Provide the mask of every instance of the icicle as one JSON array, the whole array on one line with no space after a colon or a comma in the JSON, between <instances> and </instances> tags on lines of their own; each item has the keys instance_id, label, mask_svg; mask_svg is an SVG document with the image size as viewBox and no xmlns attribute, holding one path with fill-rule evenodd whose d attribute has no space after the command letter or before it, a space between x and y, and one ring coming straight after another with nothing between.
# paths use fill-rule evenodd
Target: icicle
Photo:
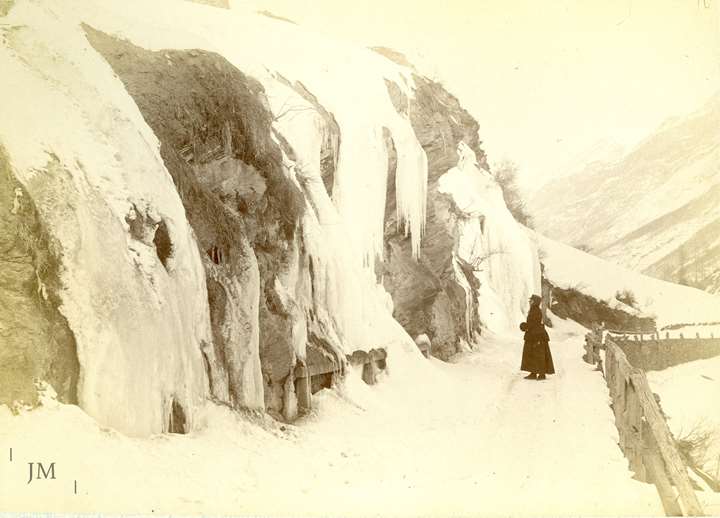
<instances>
[{"instance_id":1,"label":"icicle","mask_svg":"<svg viewBox=\"0 0 720 518\"><path fill-rule=\"evenodd\" d=\"M413 258L419 258L421 240L424 233L427 203L427 183L428 173L427 158L423 150L419 146L409 122L405 119L401 119L405 124L398 124L393 135L398 157L396 177L396 200L398 224L402 225L406 236L410 233Z\"/></svg>"},{"instance_id":2,"label":"icicle","mask_svg":"<svg viewBox=\"0 0 720 518\"><path fill-rule=\"evenodd\" d=\"M375 255L382 253L382 239L385 189L384 185L387 175L387 154L378 137L375 128L367 126L361 122L345 123L340 117L338 121L341 131L341 147L332 196L333 201L348 233L347 240L354 242L355 260L358 264L373 264Z\"/></svg>"}]
</instances>

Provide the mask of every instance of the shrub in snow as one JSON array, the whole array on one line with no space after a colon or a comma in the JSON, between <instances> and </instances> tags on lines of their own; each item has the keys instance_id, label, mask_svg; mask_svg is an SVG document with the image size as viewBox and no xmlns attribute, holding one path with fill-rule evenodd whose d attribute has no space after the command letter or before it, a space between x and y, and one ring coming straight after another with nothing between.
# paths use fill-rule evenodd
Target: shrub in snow
<instances>
[{"instance_id":1,"label":"shrub in snow","mask_svg":"<svg viewBox=\"0 0 720 518\"><path fill-rule=\"evenodd\" d=\"M633 308L637 307L637 300L634 293L628 289L621 290L623 291L618 290L615 294L615 299Z\"/></svg>"}]
</instances>

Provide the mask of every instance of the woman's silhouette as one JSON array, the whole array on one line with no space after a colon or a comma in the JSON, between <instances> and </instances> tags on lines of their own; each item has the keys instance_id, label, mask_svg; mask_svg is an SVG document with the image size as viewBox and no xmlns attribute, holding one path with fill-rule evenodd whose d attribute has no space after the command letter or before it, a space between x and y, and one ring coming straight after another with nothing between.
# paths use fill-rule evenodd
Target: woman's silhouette
<instances>
[{"instance_id":1,"label":"woman's silhouette","mask_svg":"<svg viewBox=\"0 0 720 518\"><path fill-rule=\"evenodd\" d=\"M544 326L541 309L540 310L541 297L537 295L532 295L530 299L530 307L526 321L521 326L521 330L525 331L524 338L524 344L521 365L521 370L531 373L525 379L533 379L542 380L546 379L546 374L555 374L552 356L549 347L549 337Z\"/></svg>"}]
</instances>

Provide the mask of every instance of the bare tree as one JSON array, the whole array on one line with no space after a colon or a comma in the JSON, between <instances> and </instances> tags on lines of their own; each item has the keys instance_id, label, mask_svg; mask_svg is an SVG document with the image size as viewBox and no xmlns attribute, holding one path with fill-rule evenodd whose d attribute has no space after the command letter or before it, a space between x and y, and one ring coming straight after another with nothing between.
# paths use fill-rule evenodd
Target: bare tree
<instances>
[{"instance_id":1,"label":"bare tree","mask_svg":"<svg viewBox=\"0 0 720 518\"><path fill-rule=\"evenodd\" d=\"M293 104L289 96L283 103L278 111L278 113L274 116L273 121L277 121L286 116L294 113L308 111L312 111L315 109L311 106L306 104L305 105L299 104Z\"/></svg>"},{"instance_id":2,"label":"bare tree","mask_svg":"<svg viewBox=\"0 0 720 518\"><path fill-rule=\"evenodd\" d=\"M472 261L468 263L471 267L473 271L482 271L481 265L492 256L497 255L503 254L505 252L498 250L492 250L488 251L481 255L472 259Z\"/></svg>"}]
</instances>

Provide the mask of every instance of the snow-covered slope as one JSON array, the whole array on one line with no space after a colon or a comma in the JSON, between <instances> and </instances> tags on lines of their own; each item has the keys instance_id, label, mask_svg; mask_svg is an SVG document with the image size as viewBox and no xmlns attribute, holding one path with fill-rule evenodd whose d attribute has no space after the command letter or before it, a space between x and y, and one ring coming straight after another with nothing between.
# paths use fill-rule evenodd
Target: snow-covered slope
<instances>
[{"instance_id":1,"label":"snow-covered slope","mask_svg":"<svg viewBox=\"0 0 720 518\"><path fill-rule=\"evenodd\" d=\"M526 186L528 198L531 198L536 195L551 182L557 185L564 179L575 176L577 177L590 175L602 169L606 169L620 161L626 153L626 149L621 145L611 139L601 139L591 146L572 156L557 168L557 176L544 183L540 183L541 179L537 179L531 184Z\"/></svg>"},{"instance_id":2,"label":"snow-covered slope","mask_svg":"<svg viewBox=\"0 0 720 518\"><path fill-rule=\"evenodd\" d=\"M720 93L690 116L669 120L621 160L599 167L594 163L578 174L551 182L532 197L529 203L539 231L548 236L576 246L585 245L599 255L630 268L662 279L694 286L712 292L719 290L720 248L717 241L720 215Z\"/></svg>"},{"instance_id":3,"label":"snow-covered slope","mask_svg":"<svg viewBox=\"0 0 720 518\"><path fill-rule=\"evenodd\" d=\"M449 355L477 338L480 325L498 332L513 326L522 316L524 299L539 286L533 245L505 208L496 185L484 171L476 124L441 87L376 52L321 38L289 23L240 9L225 10L178 1L15 1L3 22L1 94L14 102L0 107L0 142L3 147L3 173L9 176L7 206L37 207L39 232L54 242L53 269L47 273L34 255L37 281L29 281L63 319L71 339L62 354L79 361L78 404L101 424L138 437L164 431L189 432L202 424L197 412L208 398L235 408L263 409L279 419L293 420L299 412L295 388L296 367L306 363L310 348L334 364L339 375L347 371L346 356L358 350L385 349L394 370L425 369L410 333L427 333ZM63 385L73 386L73 372L58 371L59 362L33 351L26 355L34 375L15 367L13 376L26 385L60 378ZM474 201L471 212L460 206L457 189L436 190L437 178L461 160L448 179L460 174L472 180L465 190ZM422 281L432 285L431 297L402 298ZM488 256L479 275L459 266L458 258L473 262ZM22 336L13 334L15 344L2 355L16 363ZM3 403L33 402L1 389ZM422 244L426 223L434 234L430 245ZM40 309L30 316L49 326L51 322ZM398 308L413 318L397 322Z\"/></svg>"},{"instance_id":4,"label":"snow-covered slope","mask_svg":"<svg viewBox=\"0 0 720 518\"><path fill-rule=\"evenodd\" d=\"M656 318L658 329L673 324L703 322L717 322L720 318L720 297L700 290L660 280L640 274L569 246L547 238L533 232L541 251L542 260L545 267L544 274L555 286L563 288L574 288L599 300L608 302L610 306L632 313L640 312ZM616 294L629 290L637 301L635 309L615 299Z\"/></svg>"}]
</instances>

